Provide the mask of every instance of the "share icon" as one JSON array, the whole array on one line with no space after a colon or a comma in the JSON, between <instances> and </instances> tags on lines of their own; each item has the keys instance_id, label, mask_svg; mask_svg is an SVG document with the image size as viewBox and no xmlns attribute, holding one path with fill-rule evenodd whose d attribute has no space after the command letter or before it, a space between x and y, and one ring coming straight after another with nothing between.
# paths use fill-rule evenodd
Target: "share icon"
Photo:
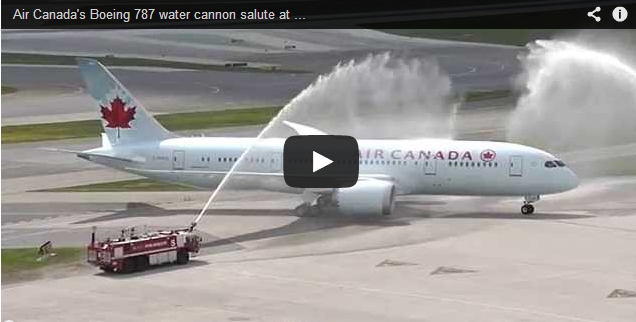
<instances>
[{"instance_id":1,"label":"share icon","mask_svg":"<svg viewBox=\"0 0 636 322\"><path fill-rule=\"evenodd\" d=\"M590 17L594 18L596 22L600 22L601 18L595 15L596 13L601 11L601 9L600 7L596 7L594 10L587 13L587 16Z\"/></svg>"}]
</instances>

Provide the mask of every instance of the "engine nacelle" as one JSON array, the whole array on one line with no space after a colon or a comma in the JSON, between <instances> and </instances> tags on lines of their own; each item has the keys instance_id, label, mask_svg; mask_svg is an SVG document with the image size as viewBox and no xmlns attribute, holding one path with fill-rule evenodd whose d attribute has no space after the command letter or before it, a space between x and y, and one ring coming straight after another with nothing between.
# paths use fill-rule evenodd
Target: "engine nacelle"
<instances>
[{"instance_id":1,"label":"engine nacelle","mask_svg":"<svg viewBox=\"0 0 636 322\"><path fill-rule=\"evenodd\" d=\"M346 188L340 188L336 190L333 196L338 206L339 211L344 215L357 216L375 216L390 215L394 209L395 187L393 183L379 180L359 180L354 187Z\"/></svg>"}]
</instances>

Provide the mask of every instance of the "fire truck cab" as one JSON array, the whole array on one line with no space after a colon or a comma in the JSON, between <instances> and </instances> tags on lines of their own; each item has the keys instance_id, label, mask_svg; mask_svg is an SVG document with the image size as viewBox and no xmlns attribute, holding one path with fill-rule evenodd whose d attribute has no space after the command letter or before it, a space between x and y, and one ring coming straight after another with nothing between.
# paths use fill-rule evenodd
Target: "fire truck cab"
<instances>
[{"instance_id":1,"label":"fire truck cab","mask_svg":"<svg viewBox=\"0 0 636 322\"><path fill-rule=\"evenodd\" d=\"M108 239L102 242L95 241L95 231L87 248L87 261L92 264L107 272L127 273L144 270L152 266L172 263L185 264L189 262L191 254L197 254L200 248L201 237L186 229L180 230L158 231L136 236L133 231L129 236L125 236L124 230L121 237L116 239Z\"/></svg>"}]
</instances>

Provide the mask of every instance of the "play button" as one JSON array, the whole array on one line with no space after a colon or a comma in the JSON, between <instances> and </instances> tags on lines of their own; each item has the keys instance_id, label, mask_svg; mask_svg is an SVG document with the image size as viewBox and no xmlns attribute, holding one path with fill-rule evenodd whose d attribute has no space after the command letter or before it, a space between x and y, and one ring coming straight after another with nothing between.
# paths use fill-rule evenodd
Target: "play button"
<instances>
[{"instance_id":1,"label":"play button","mask_svg":"<svg viewBox=\"0 0 636 322\"><path fill-rule=\"evenodd\" d=\"M314 151L312 151L313 153L312 163L313 165L313 172L315 172L333 163L333 161L329 159Z\"/></svg>"},{"instance_id":2,"label":"play button","mask_svg":"<svg viewBox=\"0 0 636 322\"><path fill-rule=\"evenodd\" d=\"M312 135L308 136L292 136L285 141L283 162L284 178L287 185L297 188L334 188L351 187L357 182L359 166L359 152L357 142L353 137L347 136L319 135Z\"/></svg>"}]
</instances>

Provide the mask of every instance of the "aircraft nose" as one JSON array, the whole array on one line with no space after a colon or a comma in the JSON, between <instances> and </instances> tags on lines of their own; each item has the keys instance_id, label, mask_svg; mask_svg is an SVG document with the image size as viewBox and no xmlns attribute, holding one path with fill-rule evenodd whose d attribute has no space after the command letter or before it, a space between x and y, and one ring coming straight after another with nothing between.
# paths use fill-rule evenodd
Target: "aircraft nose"
<instances>
[{"instance_id":1,"label":"aircraft nose","mask_svg":"<svg viewBox=\"0 0 636 322\"><path fill-rule=\"evenodd\" d=\"M564 169L567 173L564 179L564 182L566 190L570 190L573 189L579 185L579 178L571 169L568 168Z\"/></svg>"}]
</instances>

